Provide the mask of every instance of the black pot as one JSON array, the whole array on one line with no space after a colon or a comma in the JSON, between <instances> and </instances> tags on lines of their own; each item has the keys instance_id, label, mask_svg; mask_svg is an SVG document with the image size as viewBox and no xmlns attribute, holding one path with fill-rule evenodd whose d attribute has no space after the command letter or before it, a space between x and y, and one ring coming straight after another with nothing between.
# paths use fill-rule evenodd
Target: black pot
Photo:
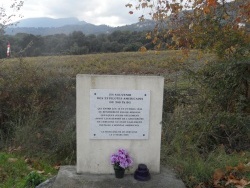
<instances>
[{"instance_id":1,"label":"black pot","mask_svg":"<svg viewBox=\"0 0 250 188\"><path fill-rule=\"evenodd\" d=\"M121 168L114 168L115 173L115 177L120 179L124 177L125 171L125 169Z\"/></svg>"}]
</instances>

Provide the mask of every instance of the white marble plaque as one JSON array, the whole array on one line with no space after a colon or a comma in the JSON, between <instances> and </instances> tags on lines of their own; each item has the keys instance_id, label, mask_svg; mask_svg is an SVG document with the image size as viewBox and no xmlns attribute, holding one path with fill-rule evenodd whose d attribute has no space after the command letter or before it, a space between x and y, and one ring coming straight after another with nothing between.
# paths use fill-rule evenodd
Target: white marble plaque
<instances>
[{"instance_id":1,"label":"white marble plaque","mask_svg":"<svg viewBox=\"0 0 250 188\"><path fill-rule=\"evenodd\" d=\"M150 90L127 90L105 89L90 89L90 139L148 139L149 127L149 121L150 99Z\"/></svg>"}]
</instances>

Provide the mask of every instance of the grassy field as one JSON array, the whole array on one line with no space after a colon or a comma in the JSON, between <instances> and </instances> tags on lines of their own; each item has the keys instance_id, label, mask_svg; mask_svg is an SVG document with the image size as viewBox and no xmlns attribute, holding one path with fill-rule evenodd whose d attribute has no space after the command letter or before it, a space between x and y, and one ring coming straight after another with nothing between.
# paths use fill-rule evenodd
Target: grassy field
<instances>
[{"instance_id":1,"label":"grassy field","mask_svg":"<svg viewBox=\"0 0 250 188\"><path fill-rule=\"evenodd\" d=\"M57 172L57 167L54 167L50 164L41 160L37 160L31 159L27 157L21 157L17 155L4 152L0 152L0 167L1 165L0 172L0 187L3 188L8 188L15 187L19 188L24 187L33 187L38 184L49 178L54 174Z\"/></svg>"},{"instance_id":2,"label":"grassy field","mask_svg":"<svg viewBox=\"0 0 250 188\"><path fill-rule=\"evenodd\" d=\"M187 73L191 71L197 71L214 58L212 54L202 54L197 51L191 51L189 56L183 56L182 51L165 51L160 53L150 52L141 53L137 52L129 53L98 54L75 56L56 56L29 58L13 58L0 60L0 148L2 152L0 156L0 172L4 171L5 176L0 176L2 182L1 187L14 187L23 186L32 171L45 171L42 176L34 175L38 180L57 173L53 167L62 164L75 164L76 157L75 130L75 107L76 103L75 92L75 79L77 74L147 75L157 75L165 77L165 85L161 163L173 167L188 187L208 187L228 184L227 187L235 187L250 180L250 154L247 149L228 147L228 142L233 143L237 138L242 143L246 142L249 134L246 130L240 128L246 126L246 120L235 115L217 114L215 119L213 111L204 113L201 107L201 92L199 87L193 84L192 79ZM22 163L20 167L21 173L14 173L15 169L3 166L8 158L16 158ZM26 158L48 164L51 168L46 167L29 169L24 162ZM17 181L10 180L12 170ZM229 133L222 139L218 137L223 133ZM13 164L17 163L17 169L19 169L19 162L14 161ZM231 132L239 133L240 136L231 134ZM223 123L231 126L222 127Z\"/></svg>"}]
</instances>

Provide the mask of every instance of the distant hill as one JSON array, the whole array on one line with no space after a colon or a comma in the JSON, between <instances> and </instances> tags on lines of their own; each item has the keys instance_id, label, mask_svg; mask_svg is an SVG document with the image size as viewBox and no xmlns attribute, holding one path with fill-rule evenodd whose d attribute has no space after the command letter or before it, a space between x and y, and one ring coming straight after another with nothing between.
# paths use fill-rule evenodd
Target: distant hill
<instances>
[{"instance_id":1,"label":"distant hill","mask_svg":"<svg viewBox=\"0 0 250 188\"><path fill-rule=\"evenodd\" d=\"M41 27L61 27L67 25L83 25L87 23L83 21L80 21L76 18L75 17L63 18L56 19L45 17L41 17L39 18L31 18L23 19L18 22L16 26L12 26L15 28L20 27L36 27L34 28Z\"/></svg>"},{"instance_id":2,"label":"distant hill","mask_svg":"<svg viewBox=\"0 0 250 188\"><path fill-rule=\"evenodd\" d=\"M65 18L55 19L49 18L43 17L45 18L30 18L21 20L16 26L8 27L10 28L5 29L6 34L10 35L14 35L18 33L26 33L36 35L47 36L45 35L64 34L69 34L73 32L74 31L82 31L85 35L93 34L110 33L116 30L127 31L138 31L151 30L155 27L155 22L150 20L146 20L146 21L124 26L115 27L111 27L106 25L96 25L88 23L84 21L80 21L76 18L72 17L73 18Z\"/></svg>"}]
</instances>

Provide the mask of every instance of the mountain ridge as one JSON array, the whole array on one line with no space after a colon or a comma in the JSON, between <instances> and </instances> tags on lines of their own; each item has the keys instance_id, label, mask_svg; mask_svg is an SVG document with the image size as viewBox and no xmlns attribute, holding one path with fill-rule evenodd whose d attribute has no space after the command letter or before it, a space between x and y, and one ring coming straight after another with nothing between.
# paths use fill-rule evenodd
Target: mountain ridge
<instances>
[{"instance_id":1,"label":"mountain ridge","mask_svg":"<svg viewBox=\"0 0 250 188\"><path fill-rule=\"evenodd\" d=\"M84 21L80 21L75 17L57 18L43 17L38 17L34 18L28 18L20 20L14 24L13 28L22 27L61 27L67 25L81 25L86 24L88 23Z\"/></svg>"},{"instance_id":2,"label":"mountain ridge","mask_svg":"<svg viewBox=\"0 0 250 188\"><path fill-rule=\"evenodd\" d=\"M147 20L143 22L140 22L129 25L114 27L113 27L106 25L95 25L84 21L80 21L76 18L72 17L68 18L62 18L56 19L45 17L42 17L38 18L29 18L18 21L20 22L16 25L14 25L5 29L6 34L10 35L14 35L18 33L24 33L36 35L47 36L45 35L64 34L69 34L75 31L82 31L85 35L94 34L110 33L117 30L128 31L138 31L151 30L155 27L155 22L151 20Z\"/></svg>"}]
</instances>

